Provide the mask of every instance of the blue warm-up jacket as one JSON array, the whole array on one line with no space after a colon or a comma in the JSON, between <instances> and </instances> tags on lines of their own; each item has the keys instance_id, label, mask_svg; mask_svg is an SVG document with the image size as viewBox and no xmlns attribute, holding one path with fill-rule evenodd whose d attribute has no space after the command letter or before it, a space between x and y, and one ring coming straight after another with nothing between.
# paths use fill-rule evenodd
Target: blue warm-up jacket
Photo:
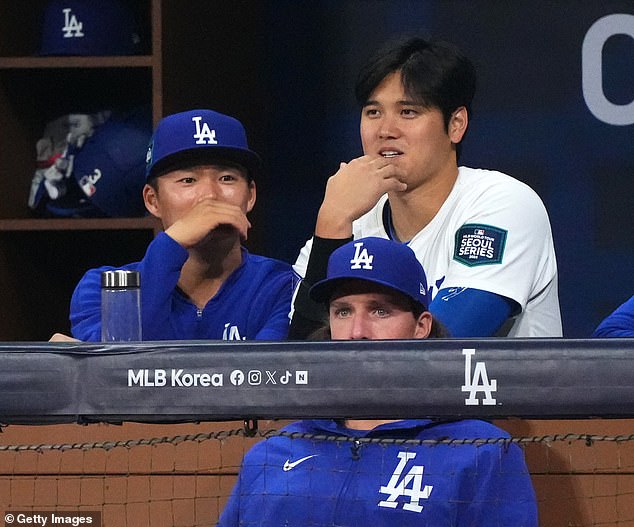
<instances>
[{"instance_id":1,"label":"blue warm-up jacket","mask_svg":"<svg viewBox=\"0 0 634 527\"><path fill-rule=\"evenodd\" d=\"M521 448L507 440L485 444L460 440L476 438L505 439L508 434L488 423L477 420L437 421L427 420L406 420L381 425L368 432L351 430L332 420L299 421L283 430L284 435L275 435L255 445L245 456L237 482L219 521L219 526L278 527L334 526L465 527L534 527L538 526L536 500ZM331 440L341 436L387 440L381 444ZM401 439L438 440L455 438L455 443L408 444ZM287 433L295 433L296 437L287 437Z\"/></svg>"},{"instance_id":2,"label":"blue warm-up jacket","mask_svg":"<svg viewBox=\"0 0 634 527\"><path fill-rule=\"evenodd\" d=\"M203 309L198 309L177 287L181 269L188 256L187 251L165 233L159 233L149 246L142 261L126 265L119 268L140 271L142 315L142 340L198 340L213 339L236 340L252 339L269 340L282 340L287 338L291 300L298 278L289 264L269 258L253 255L242 249L242 263L228 278L217 293ZM72 296L70 310L71 331L74 337L83 341L99 341L101 337L101 271L114 269L112 266L89 270L79 282Z\"/></svg>"}]
</instances>

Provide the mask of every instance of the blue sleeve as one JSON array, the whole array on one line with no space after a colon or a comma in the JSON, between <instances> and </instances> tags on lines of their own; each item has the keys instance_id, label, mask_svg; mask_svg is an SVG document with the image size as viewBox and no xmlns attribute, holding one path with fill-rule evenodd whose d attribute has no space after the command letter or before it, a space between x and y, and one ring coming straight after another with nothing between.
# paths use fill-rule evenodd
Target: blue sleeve
<instances>
[{"instance_id":1,"label":"blue sleeve","mask_svg":"<svg viewBox=\"0 0 634 527\"><path fill-rule=\"evenodd\" d=\"M512 444L478 445L477 483L472 489L474 493L464 504L458 525L462 527L470 526L485 527L496 525L523 527L538 527L538 513L536 497L529 472L525 463L523 451L518 445Z\"/></svg>"},{"instance_id":2,"label":"blue sleeve","mask_svg":"<svg viewBox=\"0 0 634 527\"><path fill-rule=\"evenodd\" d=\"M87 271L76 287L71 298L70 309L70 319L72 336L82 341L89 342L99 342L101 339L101 271L108 269L106 267Z\"/></svg>"},{"instance_id":3,"label":"blue sleeve","mask_svg":"<svg viewBox=\"0 0 634 527\"><path fill-rule=\"evenodd\" d=\"M624 303L602 321L592 334L593 337L624 338L627 337L634 337L634 295L629 300Z\"/></svg>"},{"instance_id":4,"label":"blue sleeve","mask_svg":"<svg viewBox=\"0 0 634 527\"><path fill-rule=\"evenodd\" d=\"M238 476L228 500L219 517L217 527L237 527L241 525L274 525L270 520L271 511L274 511L278 500L285 500L284 496L277 497L266 494L265 489L262 485L266 485L266 478L261 477L264 473L269 462L267 458L268 439L252 446L244 456L239 469ZM258 518L258 523L254 522L253 518ZM264 518L262 514L268 514Z\"/></svg>"},{"instance_id":5,"label":"blue sleeve","mask_svg":"<svg viewBox=\"0 0 634 527\"><path fill-rule=\"evenodd\" d=\"M289 317L294 290L300 279L298 274L291 270L278 276L276 280L269 282L267 288L272 290L266 294L271 296L272 305L266 310L270 314L264 325L258 332L255 338L257 340L286 340L288 335L290 321Z\"/></svg>"},{"instance_id":6,"label":"blue sleeve","mask_svg":"<svg viewBox=\"0 0 634 527\"><path fill-rule=\"evenodd\" d=\"M179 278L181 269L188 256L188 252L165 233L159 233L149 246L142 261L136 264L123 267L137 269L140 273L142 302L142 340L161 340L173 334L170 329L171 296ZM71 298L70 317L72 335L79 340L90 342L98 342L101 338L101 271L113 267L104 267L89 270L79 282Z\"/></svg>"},{"instance_id":7,"label":"blue sleeve","mask_svg":"<svg viewBox=\"0 0 634 527\"><path fill-rule=\"evenodd\" d=\"M240 480L243 469L245 468L241 467L238 479L224 508L221 513L218 521L216 525L218 527L237 527L239 524L240 515L239 506L241 499Z\"/></svg>"},{"instance_id":8,"label":"blue sleeve","mask_svg":"<svg viewBox=\"0 0 634 527\"><path fill-rule=\"evenodd\" d=\"M188 252L168 235L161 231L150 244L143 259L137 266L140 273L142 302L142 340L161 340L174 338L175 331L172 327L172 296L177 285L182 268L188 257Z\"/></svg>"},{"instance_id":9,"label":"blue sleeve","mask_svg":"<svg viewBox=\"0 0 634 527\"><path fill-rule=\"evenodd\" d=\"M508 298L486 291L470 288L451 288L439 290L429 307L430 312L441 322L446 326L451 336L455 338L482 337L495 336L498 331L509 317L519 312L520 307L516 302Z\"/></svg>"}]
</instances>

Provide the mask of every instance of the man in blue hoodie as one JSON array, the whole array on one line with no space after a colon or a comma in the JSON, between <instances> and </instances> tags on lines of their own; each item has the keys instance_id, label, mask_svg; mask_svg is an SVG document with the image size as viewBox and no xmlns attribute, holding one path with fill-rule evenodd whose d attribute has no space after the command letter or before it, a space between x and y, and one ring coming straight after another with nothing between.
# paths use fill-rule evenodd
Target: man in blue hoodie
<instances>
[{"instance_id":1,"label":"man in blue hoodie","mask_svg":"<svg viewBox=\"0 0 634 527\"><path fill-rule=\"evenodd\" d=\"M497 526L534 527L538 526L536 500L521 448L507 441L508 434L487 422L476 420L436 420L432 419L376 420L345 419L341 420L305 420L292 424L273 436L255 445L245 456L236 485L219 521L220 527L371 526L485 527ZM342 246L330 255L326 278L311 287L311 298L328 305L330 334L334 340L365 339L413 339L447 335L429 313L425 273L413 252L407 245L381 238L361 238Z\"/></svg>"},{"instance_id":2,"label":"man in blue hoodie","mask_svg":"<svg viewBox=\"0 0 634 527\"><path fill-rule=\"evenodd\" d=\"M237 119L211 110L192 110L165 117L157 126L147 153L146 178L143 196L147 210L161 221L164 230L150 244L143 259L122 268L140 271L142 310L142 340L246 339L281 340L287 336L291 298L297 281L292 268L283 262L251 254L242 245L251 226L247 216L256 202L255 178L261 170L261 159L248 146L244 127ZM113 267L101 267L87 272L76 287L71 300L70 315L73 337L83 341L99 341L101 336L100 297L100 273Z\"/></svg>"}]
</instances>

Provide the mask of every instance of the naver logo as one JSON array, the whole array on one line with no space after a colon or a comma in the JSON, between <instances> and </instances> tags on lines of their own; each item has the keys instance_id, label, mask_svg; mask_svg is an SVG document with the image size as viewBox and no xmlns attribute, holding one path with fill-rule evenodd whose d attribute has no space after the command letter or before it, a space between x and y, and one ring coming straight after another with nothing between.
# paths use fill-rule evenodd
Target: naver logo
<instances>
[{"instance_id":1,"label":"naver logo","mask_svg":"<svg viewBox=\"0 0 634 527\"><path fill-rule=\"evenodd\" d=\"M489 380L485 362L483 361L476 362L472 369L472 358L475 354L476 349L463 349L462 353L465 357L465 382L462 388L462 392L468 392L469 396L465 400L465 405L479 405L481 401L483 405L496 405L496 400L493 396L493 392L497 391L497 380L493 379ZM477 394L481 392L483 396L482 400L477 398Z\"/></svg>"}]
</instances>

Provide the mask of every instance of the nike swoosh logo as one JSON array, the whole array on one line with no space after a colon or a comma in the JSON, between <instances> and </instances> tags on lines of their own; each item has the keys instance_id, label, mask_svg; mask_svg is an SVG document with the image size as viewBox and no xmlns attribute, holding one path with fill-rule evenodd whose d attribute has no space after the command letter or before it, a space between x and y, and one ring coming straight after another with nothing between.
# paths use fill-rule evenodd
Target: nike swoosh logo
<instances>
[{"instance_id":1,"label":"nike swoosh logo","mask_svg":"<svg viewBox=\"0 0 634 527\"><path fill-rule=\"evenodd\" d=\"M289 471L296 467L296 466L309 459L318 456L316 455L310 455L292 462L290 462L290 458L289 460L288 458L284 464L283 469L285 471Z\"/></svg>"}]
</instances>

